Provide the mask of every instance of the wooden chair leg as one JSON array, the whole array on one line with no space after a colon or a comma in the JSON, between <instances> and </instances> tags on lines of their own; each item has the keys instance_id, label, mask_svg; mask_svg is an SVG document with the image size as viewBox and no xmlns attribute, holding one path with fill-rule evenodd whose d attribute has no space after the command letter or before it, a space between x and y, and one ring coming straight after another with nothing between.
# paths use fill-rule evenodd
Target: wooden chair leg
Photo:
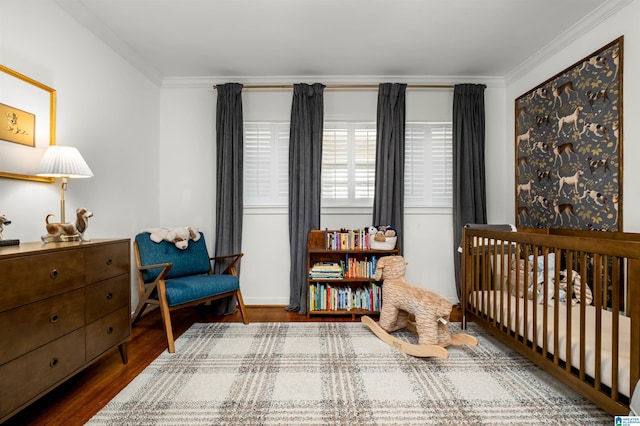
<instances>
[{"instance_id":1,"label":"wooden chair leg","mask_svg":"<svg viewBox=\"0 0 640 426\"><path fill-rule=\"evenodd\" d=\"M173 334L169 308L166 301L161 301L160 306L161 314L167 340L168 350L169 353L174 353L175 351L174 338Z\"/></svg>"},{"instance_id":2,"label":"wooden chair leg","mask_svg":"<svg viewBox=\"0 0 640 426\"><path fill-rule=\"evenodd\" d=\"M166 289L165 283L163 279L159 279L157 287L159 306L160 306L161 314L167 340L168 350L169 353L174 353L175 351L174 339L170 315L170 311L167 300Z\"/></svg>"},{"instance_id":3,"label":"wooden chair leg","mask_svg":"<svg viewBox=\"0 0 640 426\"><path fill-rule=\"evenodd\" d=\"M240 311L243 322L246 326L249 322L242 296L241 291L238 289L236 292L236 296Z\"/></svg>"}]
</instances>

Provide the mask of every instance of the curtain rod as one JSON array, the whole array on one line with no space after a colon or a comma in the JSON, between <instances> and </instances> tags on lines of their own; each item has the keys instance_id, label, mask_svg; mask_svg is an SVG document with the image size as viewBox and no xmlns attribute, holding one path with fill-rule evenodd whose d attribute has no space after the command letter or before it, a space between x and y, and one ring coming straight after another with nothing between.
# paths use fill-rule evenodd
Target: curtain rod
<instances>
[{"instance_id":1,"label":"curtain rod","mask_svg":"<svg viewBox=\"0 0 640 426\"><path fill-rule=\"evenodd\" d=\"M342 85L338 84L328 84L324 86L326 90L374 90L379 88L379 85L375 84L346 84ZM254 89L258 90L261 89L292 89L294 84L284 84L262 85L250 85L243 85L243 90L245 89L249 90ZM407 84L407 88L424 89L453 89L455 85L411 84ZM213 85L213 90L217 89L217 85Z\"/></svg>"}]
</instances>

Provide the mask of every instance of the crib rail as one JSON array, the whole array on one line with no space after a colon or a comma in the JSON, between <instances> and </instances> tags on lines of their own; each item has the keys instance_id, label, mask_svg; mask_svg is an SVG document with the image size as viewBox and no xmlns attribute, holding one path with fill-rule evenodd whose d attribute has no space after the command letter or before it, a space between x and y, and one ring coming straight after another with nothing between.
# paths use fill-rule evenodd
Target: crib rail
<instances>
[{"instance_id":1,"label":"crib rail","mask_svg":"<svg viewBox=\"0 0 640 426\"><path fill-rule=\"evenodd\" d=\"M612 414L627 414L630 397L640 376L640 261L640 234L547 230L509 232L476 227L464 227L462 246L462 290L463 328L468 320L477 322L504 342Z\"/></svg>"}]
</instances>

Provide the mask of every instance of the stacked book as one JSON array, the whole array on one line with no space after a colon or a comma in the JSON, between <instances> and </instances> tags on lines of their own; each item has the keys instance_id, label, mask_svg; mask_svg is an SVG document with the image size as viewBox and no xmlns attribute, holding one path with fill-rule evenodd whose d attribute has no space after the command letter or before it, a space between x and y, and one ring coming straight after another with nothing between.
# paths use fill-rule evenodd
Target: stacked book
<instances>
[{"instance_id":1,"label":"stacked book","mask_svg":"<svg viewBox=\"0 0 640 426\"><path fill-rule=\"evenodd\" d=\"M345 254L345 261L341 261L341 265L344 271L343 274L345 278L374 278L377 262L377 257L375 256L360 258L361 259Z\"/></svg>"},{"instance_id":2,"label":"stacked book","mask_svg":"<svg viewBox=\"0 0 640 426\"><path fill-rule=\"evenodd\" d=\"M339 231L333 231L325 230L325 245L327 250L370 250L369 236L368 231L364 229L342 229Z\"/></svg>"},{"instance_id":3,"label":"stacked book","mask_svg":"<svg viewBox=\"0 0 640 426\"><path fill-rule=\"evenodd\" d=\"M309 277L312 279L343 279L343 270L340 264L336 262L319 262L314 264L309 273Z\"/></svg>"},{"instance_id":4,"label":"stacked book","mask_svg":"<svg viewBox=\"0 0 640 426\"><path fill-rule=\"evenodd\" d=\"M309 309L313 311L320 310L332 311L357 309L375 311L379 311L381 307L382 293L382 287L374 283L368 286L353 289L348 286L336 286L326 283L312 284L309 288L309 300L310 304Z\"/></svg>"}]
</instances>

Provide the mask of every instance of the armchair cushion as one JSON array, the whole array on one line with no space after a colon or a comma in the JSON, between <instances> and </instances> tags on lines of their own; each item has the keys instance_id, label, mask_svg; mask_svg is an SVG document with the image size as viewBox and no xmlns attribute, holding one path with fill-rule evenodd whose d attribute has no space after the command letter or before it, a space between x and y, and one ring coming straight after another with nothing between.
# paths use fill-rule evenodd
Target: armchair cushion
<instances>
[{"instance_id":1,"label":"armchair cushion","mask_svg":"<svg viewBox=\"0 0 640 426\"><path fill-rule=\"evenodd\" d=\"M199 275L179 277L165 281L167 303L169 307L178 305L198 300L213 295L226 293L239 289L239 280L237 276L226 274L219 274L215 275Z\"/></svg>"}]
</instances>

